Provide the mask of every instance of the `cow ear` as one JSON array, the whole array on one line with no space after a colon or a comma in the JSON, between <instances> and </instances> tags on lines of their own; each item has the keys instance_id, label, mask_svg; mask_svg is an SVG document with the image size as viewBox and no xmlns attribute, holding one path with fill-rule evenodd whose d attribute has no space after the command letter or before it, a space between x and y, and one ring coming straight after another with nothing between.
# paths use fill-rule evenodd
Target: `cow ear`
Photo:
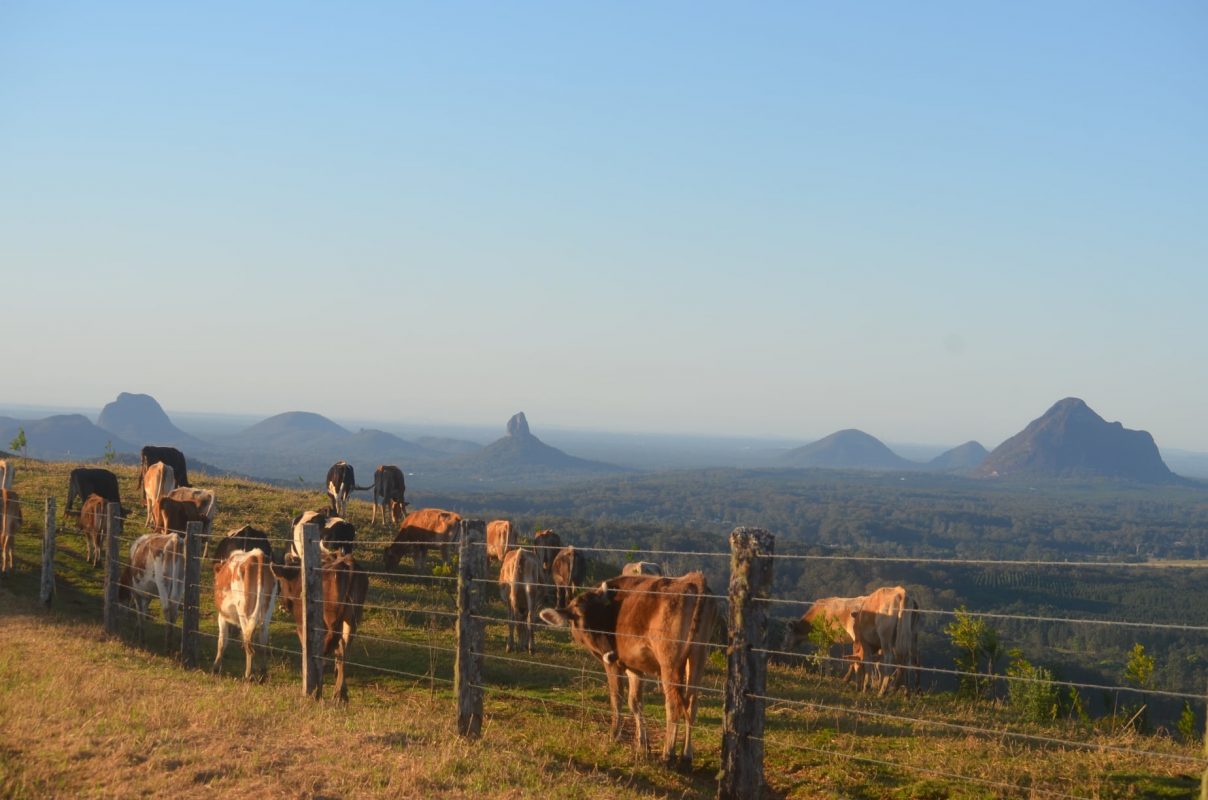
<instances>
[{"instance_id":1,"label":"cow ear","mask_svg":"<svg viewBox=\"0 0 1208 800\"><path fill-rule=\"evenodd\" d=\"M540 618L548 625L555 627L560 627L568 625L570 620L570 616L564 612L553 608L544 608L539 613Z\"/></svg>"}]
</instances>

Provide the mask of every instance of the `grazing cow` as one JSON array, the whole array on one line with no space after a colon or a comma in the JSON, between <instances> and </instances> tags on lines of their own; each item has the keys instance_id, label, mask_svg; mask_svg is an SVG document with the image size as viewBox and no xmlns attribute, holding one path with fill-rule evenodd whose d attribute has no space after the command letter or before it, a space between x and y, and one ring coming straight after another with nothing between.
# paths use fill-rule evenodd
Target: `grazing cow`
<instances>
[{"instance_id":1,"label":"grazing cow","mask_svg":"<svg viewBox=\"0 0 1208 800\"><path fill-rule=\"evenodd\" d=\"M533 552L522 548L517 548L507 552L503 559L498 580L501 598L507 606L508 614L506 652L514 650L513 639L514 632L519 628L516 638L518 646L527 650L530 655L534 653L533 632L535 618L538 612L537 606L544 592L541 586L541 572L539 560Z\"/></svg>"},{"instance_id":2,"label":"grazing cow","mask_svg":"<svg viewBox=\"0 0 1208 800\"><path fill-rule=\"evenodd\" d=\"M154 530L160 533L172 533L183 536L188 522L197 522L202 524L204 532L206 525L206 518L201 508L196 504L187 500L180 500L170 496L161 498L156 502Z\"/></svg>"},{"instance_id":3,"label":"grazing cow","mask_svg":"<svg viewBox=\"0 0 1208 800\"><path fill-rule=\"evenodd\" d=\"M131 604L136 613L138 639L141 645L144 638L144 618L148 616L149 602L157 595L161 604L161 612L167 624L165 632L165 650L169 648L178 610L183 599L184 587L185 555L183 539L172 533L150 533L139 537L130 547L130 564L124 567L119 581L118 600Z\"/></svg>"},{"instance_id":4,"label":"grazing cow","mask_svg":"<svg viewBox=\"0 0 1208 800\"><path fill-rule=\"evenodd\" d=\"M271 558L257 547L250 550L233 550L225 560L214 562L214 600L217 611L218 629L217 653L211 670L215 674L221 673L222 660L228 639L228 627L235 624L239 627L246 658L244 680L252 680L254 676L254 665L258 643L261 656L258 678L262 682L267 676L267 648L270 622L278 590L278 583L271 570Z\"/></svg>"},{"instance_id":5,"label":"grazing cow","mask_svg":"<svg viewBox=\"0 0 1208 800\"><path fill-rule=\"evenodd\" d=\"M501 519L488 522L486 530L486 548L488 561L497 560L501 562L508 551L516 546L515 529L510 521Z\"/></svg>"},{"instance_id":6,"label":"grazing cow","mask_svg":"<svg viewBox=\"0 0 1208 800\"><path fill-rule=\"evenodd\" d=\"M901 665L909 667L914 656L912 643L915 639L913 624L916 614L912 613L911 601L902 586L880 588L871 593L859 609L851 612L851 635L853 639L853 652L851 658L861 689L876 683L879 697L884 695L897 680ZM879 653L880 663L873 660Z\"/></svg>"},{"instance_id":7,"label":"grazing cow","mask_svg":"<svg viewBox=\"0 0 1208 800\"><path fill-rule=\"evenodd\" d=\"M139 482L138 486L140 493L144 486L144 477L148 469L156 463L163 463L172 468L177 486L191 487L187 471L187 466L185 458L181 451L173 447L165 447L148 445L141 448L141 458Z\"/></svg>"},{"instance_id":8,"label":"grazing cow","mask_svg":"<svg viewBox=\"0 0 1208 800\"><path fill-rule=\"evenodd\" d=\"M67 500L64 510L65 516L69 514L72 506L77 497L82 501L86 499L92 494L97 494L103 497L106 501L120 503L120 499L117 478L111 471L101 468L75 468L70 472Z\"/></svg>"},{"instance_id":9,"label":"grazing cow","mask_svg":"<svg viewBox=\"0 0 1208 800\"><path fill-rule=\"evenodd\" d=\"M145 468L140 477L141 489L143 493L146 509L145 527L151 527L154 523L154 510L159 499L167 495L176 488L175 476L173 468L162 462L157 462Z\"/></svg>"},{"instance_id":10,"label":"grazing cow","mask_svg":"<svg viewBox=\"0 0 1208 800\"><path fill-rule=\"evenodd\" d=\"M560 536L551 529L544 529L535 533L533 542L534 552L539 556L542 572L542 584L552 584L552 566L553 560L563 545Z\"/></svg>"},{"instance_id":11,"label":"grazing cow","mask_svg":"<svg viewBox=\"0 0 1208 800\"><path fill-rule=\"evenodd\" d=\"M564 608L573 596L583 584L586 578L587 562L586 558L572 546L568 546L561 549L554 559L552 569L552 579L555 586L556 604L557 608Z\"/></svg>"},{"instance_id":12,"label":"grazing cow","mask_svg":"<svg viewBox=\"0 0 1208 800\"><path fill-rule=\"evenodd\" d=\"M217 511L216 502L216 494L210 490L187 487L180 487L173 490L166 496L174 500L193 504L203 518L203 535L208 538L211 533L213 519Z\"/></svg>"},{"instance_id":13,"label":"grazing cow","mask_svg":"<svg viewBox=\"0 0 1208 800\"><path fill-rule=\"evenodd\" d=\"M0 459L0 489L11 490L12 486L13 469L6 460Z\"/></svg>"},{"instance_id":14,"label":"grazing cow","mask_svg":"<svg viewBox=\"0 0 1208 800\"><path fill-rule=\"evenodd\" d=\"M348 499L352 491L365 491L374 488L369 486L356 486L353 466L342 460L331 466L327 474L327 493L329 498L331 515L342 517L346 515Z\"/></svg>"},{"instance_id":15,"label":"grazing cow","mask_svg":"<svg viewBox=\"0 0 1208 800\"><path fill-rule=\"evenodd\" d=\"M612 714L612 738L620 737L620 678L626 674L629 685L629 707L635 719L637 748L645 754L649 748L641 701L643 675L657 675L665 697L666 732L662 757L670 765L674 759L679 722L684 721L685 735L680 767L690 767L693 752L691 734L707 651L718 616L718 607L701 572L693 572L677 578L646 576L620 576L604 582L599 588L579 594L563 610L544 608L540 615L548 625L569 625L573 639L603 662L608 681Z\"/></svg>"},{"instance_id":16,"label":"grazing cow","mask_svg":"<svg viewBox=\"0 0 1208 800\"><path fill-rule=\"evenodd\" d=\"M373 488L373 515L371 519L371 525L376 522L378 512L380 507L383 525L385 524L387 507L389 507L391 523L397 526L406 513L405 490L405 483L403 473L399 467L392 465L381 465L375 470Z\"/></svg>"},{"instance_id":17,"label":"grazing cow","mask_svg":"<svg viewBox=\"0 0 1208 800\"><path fill-rule=\"evenodd\" d=\"M0 572L5 572L13 569L13 559L14 541L17 530L23 523L23 515L21 507L19 494L9 489L0 489Z\"/></svg>"},{"instance_id":18,"label":"grazing cow","mask_svg":"<svg viewBox=\"0 0 1208 800\"><path fill-rule=\"evenodd\" d=\"M393 543L384 549L383 562L388 569L394 569L404 556L412 557L416 572L425 572L428 549L435 547L440 549L442 561L448 563L448 546L455 541L462 516L456 513L434 508L426 508L409 513L401 522Z\"/></svg>"},{"instance_id":19,"label":"grazing cow","mask_svg":"<svg viewBox=\"0 0 1208 800\"><path fill-rule=\"evenodd\" d=\"M300 556L303 548L303 527L311 523L319 527L319 549L324 555L338 550L346 554L351 553L354 545L355 537L355 526L343 519L323 511L307 511L293 518L291 523L293 534L291 553L296 556Z\"/></svg>"},{"instance_id":20,"label":"grazing cow","mask_svg":"<svg viewBox=\"0 0 1208 800\"><path fill-rule=\"evenodd\" d=\"M358 628L368 588L368 576L350 554L333 553L324 556L322 562L323 628L322 655L335 661L336 673L335 692L339 702L347 703L348 695L345 677L345 661L351 638ZM288 563L284 565L273 565L272 570L280 582L282 603L288 613L293 613L300 641L304 635L304 608L301 602L302 580L300 564ZM316 698L321 694L323 661L321 661Z\"/></svg>"},{"instance_id":21,"label":"grazing cow","mask_svg":"<svg viewBox=\"0 0 1208 800\"><path fill-rule=\"evenodd\" d=\"M271 561L273 557L272 545L264 532L250 526L245 526L229 532L218 541L212 558L215 563L224 561L234 552L238 550L247 551L257 549L263 552ZM202 553L204 558L208 552L209 541L207 540L206 553Z\"/></svg>"},{"instance_id":22,"label":"grazing cow","mask_svg":"<svg viewBox=\"0 0 1208 800\"><path fill-rule=\"evenodd\" d=\"M98 494L92 494L84 502L77 520L77 528L83 536L86 544L86 560L94 566L99 565L108 533L106 508L107 504L106 500Z\"/></svg>"},{"instance_id":23,"label":"grazing cow","mask_svg":"<svg viewBox=\"0 0 1208 800\"><path fill-rule=\"evenodd\" d=\"M824 629L830 634L829 638L833 644L847 644L853 641L853 623L852 612L861 608L868 596L855 597L829 597L816 600L800 619L789 623L786 628L781 648L784 651L789 651L808 638L815 628ZM857 671L854 661L848 664L848 668L843 677L844 682L849 680Z\"/></svg>"},{"instance_id":24,"label":"grazing cow","mask_svg":"<svg viewBox=\"0 0 1208 800\"><path fill-rule=\"evenodd\" d=\"M640 561L638 562L629 562L622 567L621 575L626 576L664 576L662 566L654 562Z\"/></svg>"}]
</instances>

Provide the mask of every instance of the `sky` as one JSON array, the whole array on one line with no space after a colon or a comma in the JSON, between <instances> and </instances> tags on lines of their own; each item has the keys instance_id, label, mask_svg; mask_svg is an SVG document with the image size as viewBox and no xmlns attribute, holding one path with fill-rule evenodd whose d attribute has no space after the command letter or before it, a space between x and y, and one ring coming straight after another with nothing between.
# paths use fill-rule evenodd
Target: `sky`
<instances>
[{"instance_id":1,"label":"sky","mask_svg":"<svg viewBox=\"0 0 1208 800\"><path fill-rule=\"evenodd\" d=\"M99 407L123 391L151 393L170 411L266 414L302 409L342 418L499 425L520 409L533 425L621 431L817 437L851 426L890 441L955 443L975 438L992 447L1065 396L1080 396L1107 419L1152 432L1160 446L1208 450L1208 7L1199 2L1094 2L1050 3L209 3L205 4L20 2L0 4L0 276L6 364L0 403Z\"/></svg>"}]
</instances>

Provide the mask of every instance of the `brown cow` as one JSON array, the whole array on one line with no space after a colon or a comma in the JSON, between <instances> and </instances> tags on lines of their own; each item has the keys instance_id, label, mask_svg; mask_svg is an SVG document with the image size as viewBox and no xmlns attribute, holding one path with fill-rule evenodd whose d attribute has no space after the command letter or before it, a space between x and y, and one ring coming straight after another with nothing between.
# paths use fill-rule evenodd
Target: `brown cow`
<instances>
[{"instance_id":1,"label":"brown cow","mask_svg":"<svg viewBox=\"0 0 1208 800\"><path fill-rule=\"evenodd\" d=\"M83 536L86 546L86 560L94 566L99 565L108 532L106 511L107 501L98 494L91 494L84 503L77 521L77 528Z\"/></svg>"},{"instance_id":2,"label":"brown cow","mask_svg":"<svg viewBox=\"0 0 1208 800\"><path fill-rule=\"evenodd\" d=\"M136 614L138 639L141 644L144 638L144 618L149 617L149 602L157 595L161 605L161 612L167 624L165 631L165 650L169 649L177 612L183 599L184 587L185 555L183 539L172 533L159 534L151 533L139 537L130 547L130 563L124 567L119 580L118 599L131 605Z\"/></svg>"},{"instance_id":3,"label":"brown cow","mask_svg":"<svg viewBox=\"0 0 1208 800\"><path fill-rule=\"evenodd\" d=\"M587 564L586 558L572 546L568 546L561 549L553 560L552 577L555 588L556 604L557 608L563 608L583 584L586 578Z\"/></svg>"},{"instance_id":4,"label":"brown cow","mask_svg":"<svg viewBox=\"0 0 1208 800\"><path fill-rule=\"evenodd\" d=\"M540 559L542 574L542 584L552 585L552 567L553 561L563 544L559 535L551 529L543 529L534 534L533 543L534 551Z\"/></svg>"},{"instance_id":5,"label":"brown cow","mask_svg":"<svg viewBox=\"0 0 1208 800\"><path fill-rule=\"evenodd\" d=\"M498 580L500 595L508 610L507 636L506 651L510 652L514 649L513 640L514 631L518 628L518 647L527 649L528 654L534 653L533 630L538 604L543 593L540 564L537 557L532 551L518 548L507 552L503 559Z\"/></svg>"},{"instance_id":6,"label":"brown cow","mask_svg":"<svg viewBox=\"0 0 1208 800\"><path fill-rule=\"evenodd\" d=\"M851 635L853 639L853 653L851 657L861 690L876 683L879 696L884 695L899 678L900 665L912 666L911 662L915 659L913 643L916 639L912 629L916 614L912 613L911 601L902 586L880 588L871 593L859 609L851 612ZM873 660L879 653L880 663Z\"/></svg>"},{"instance_id":7,"label":"brown cow","mask_svg":"<svg viewBox=\"0 0 1208 800\"><path fill-rule=\"evenodd\" d=\"M667 764L673 763L679 722L684 721L685 735L680 767L690 767L692 756L691 730L709 642L718 616L718 607L701 572L693 572L680 577L622 576L605 581L599 588L579 594L564 610L545 608L539 614L548 625L569 625L573 639L603 661L608 680L612 713L612 738L620 738L620 680L623 673L629 681L629 707L635 719L637 748L648 753L648 738L641 705L643 675L657 675L665 697L666 731L662 756Z\"/></svg>"},{"instance_id":8,"label":"brown cow","mask_svg":"<svg viewBox=\"0 0 1208 800\"><path fill-rule=\"evenodd\" d=\"M375 523L380 508L383 526L386 520L386 510L389 506L391 523L397 526L406 513L405 490L405 480L400 468L393 465L381 465L375 470L373 486L373 514L371 518L371 524Z\"/></svg>"},{"instance_id":9,"label":"brown cow","mask_svg":"<svg viewBox=\"0 0 1208 800\"><path fill-rule=\"evenodd\" d=\"M258 679L262 681L267 677L267 646L272 613L277 596L278 584L271 570L271 558L257 547L250 550L234 550L225 560L214 562L214 594L219 630L216 656L212 668L212 673L219 674L228 638L228 626L238 625L246 657L244 680L252 680L254 676L254 664L258 643L261 655Z\"/></svg>"},{"instance_id":10,"label":"brown cow","mask_svg":"<svg viewBox=\"0 0 1208 800\"><path fill-rule=\"evenodd\" d=\"M13 559L14 541L17 530L23 523L23 515L18 492L7 489L0 489L0 572L5 572L13 569Z\"/></svg>"},{"instance_id":11,"label":"brown cow","mask_svg":"<svg viewBox=\"0 0 1208 800\"><path fill-rule=\"evenodd\" d=\"M368 577L352 556L333 552L322 559L323 631L322 655L335 660L336 674L335 692L339 702L347 703L348 695L345 677L345 661L351 638L358 628L368 588ZM273 565L272 570L280 582L282 603L287 612L294 616L300 641L304 635L304 608L301 602L302 580L300 564L290 562L284 565ZM316 697L321 694L322 680L322 660L320 667Z\"/></svg>"},{"instance_id":12,"label":"brown cow","mask_svg":"<svg viewBox=\"0 0 1208 800\"><path fill-rule=\"evenodd\" d=\"M425 572L427 551L435 546L440 549L442 560L447 563L449 558L449 547L456 539L459 524L463 518L458 514L435 508L426 508L409 513L403 520L392 544L384 549L383 560L387 569L394 569L404 556L413 557L416 572Z\"/></svg>"},{"instance_id":13,"label":"brown cow","mask_svg":"<svg viewBox=\"0 0 1208 800\"><path fill-rule=\"evenodd\" d=\"M160 498L156 503L155 530L161 533L173 533L183 535L189 522L200 522L205 530L207 519L201 509L192 501L175 499L169 496Z\"/></svg>"},{"instance_id":14,"label":"brown cow","mask_svg":"<svg viewBox=\"0 0 1208 800\"><path fill-rule=\"evenodd\" d=\"M488 522L486 530L486 549L488 561L495 560L502 562L505 554L516 545L515 529L510 521L501 519Z\"/></svg>"},{"instance_id":15,"label":"brown cow","mask_svg":"<svg viewBox=\"0 0 1208 800\"><path fill-rule=\"evenodd\" d=\"M157 462L146 467L142 477L142 489L146 510L145 526L149 528L155 524L154 512L159 499L167 495L176 488L175 474L172 467L162 462Z\"/></svg>"},{"instance_id":16,"label":"brown cow","mask_svg":"<svg viewBox=\"0 0 1208 800\"><path fill-rule=\"evenodd\" d=\"M210 490L187 487L179 487L167 493L167 497L178 501L191 503L197 507L203 518L203 535L208 538L211 534L213 520L217 512L216 499L216 494Z\"/></svg>"}]
</instances>

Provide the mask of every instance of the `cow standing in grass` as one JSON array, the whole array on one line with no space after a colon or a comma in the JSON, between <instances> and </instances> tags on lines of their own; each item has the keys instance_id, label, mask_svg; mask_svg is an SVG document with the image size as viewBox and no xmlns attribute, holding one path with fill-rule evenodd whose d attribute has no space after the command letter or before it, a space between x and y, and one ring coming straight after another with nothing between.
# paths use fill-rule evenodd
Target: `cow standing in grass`
<instances>
[{"instance_id":1,"label":"cow standing in grass","mask_svg":"<svg viewBox=\"0 0 1208 800\"><path fill-rule=\"evenodd\" d=\"M9 489L0 489L0 572L6 572L13 569L14 538L18 528L24 523L19 494Z\"/></svg>"},{"instance_id":2,"label":"cow standing in grass","mask_svg":"<svg viewBox=\"0 0 1208 800\"><path fill-rule=\"evenodd\" d=\"M167 626L165 632L165 650L169 649L178 611L183 599L184 589L185 556L183 538L173 533L154 534L140 536L130 547L130 563L124 567L119 580L118 599L131 605L135 612L138 638L140 645L144 639L144 618L149 617L149 605L152 598L159 596L162 614Z\"/></svg>"},{"instance_id":3,"label":"cow standing in grass","mask_svg":"<svg viewBox=\"0 0 1208 800\"><path fill-rule=\"evenodd\" d=\"M278 583L272 572L270 555L257 548L230 551L225 559L214 563L214 595L218 624L218 643L212 673L221 673L222 660L231 626L238 626L246 658L244 680L264 680L267 676L267 651L269 628L278 590ZM257 648L261 656L257 660Z\"/></svg>"},{"instance_id":4,"label":"cow standing in grass","mask_svg":"<svg viewBox=\"0 0 1208 800\"><path fill-rule=\"evenodd\" d=\"M375 524L380 509L383 526L385 525L387 508L389 509L391 522L395 527L399 524L406 513L405 491L406 487L404 477L400 468L394 465L381 465L375 470L373 488L373 513L370 524Z\"/></svg>"},{"instance_id":5,"label":"cow standing in grass","mask_svg":"<svg viewBox=\"0 0 1208 800\"><path fill-rule=\"evenodd\" d=\"M108 531L108 517L106 511L107 504L104 498L96 494L91 494L84 503L77 519L77 528L83 536L86 547L86 560L94 566L99 565Z\"/></svg>"},{"instance_id":6,"label":"cow standing in grass","mask_svg":"<svg viewBox=\"0 0 1208 800\"><path fill-rule=\"evenodd\" d=\"M518 548L507 552L503 559L498 580L501 598L507 607L508 615L506 652L514 650L514 632L519 647L525 649L532 655L534 651L533 633L538 604L543 594L540 563L536 555L529 550Z\"/></svg>"}]
</instances>

